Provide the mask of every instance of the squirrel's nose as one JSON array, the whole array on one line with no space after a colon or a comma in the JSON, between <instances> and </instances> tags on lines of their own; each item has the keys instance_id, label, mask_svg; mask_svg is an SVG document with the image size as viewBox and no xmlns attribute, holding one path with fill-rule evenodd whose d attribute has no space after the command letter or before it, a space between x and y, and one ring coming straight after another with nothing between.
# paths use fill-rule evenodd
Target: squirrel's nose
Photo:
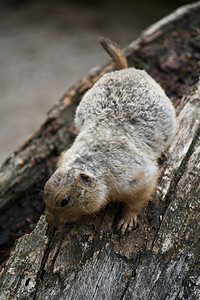
<instances>
[{"instance_id":1,"label":"squirrel's nose","mask_svg":"<svg viewBox=\"0 0 200 300\"><path fill-rule=\"evenodd\" d=\"M45 216L46 222L50 225L55 225L55 221L54 216L50 213L51 212L45 211Z\"/></svg>"}]
</instances>

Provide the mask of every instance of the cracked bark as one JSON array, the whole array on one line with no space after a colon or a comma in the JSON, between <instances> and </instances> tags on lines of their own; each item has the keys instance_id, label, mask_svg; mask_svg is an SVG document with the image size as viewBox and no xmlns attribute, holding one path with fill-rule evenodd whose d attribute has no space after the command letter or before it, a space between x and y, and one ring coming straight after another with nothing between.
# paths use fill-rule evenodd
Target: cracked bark
<instances>
[{"instance_id":1,"label":"cracked bark","mask_svg":"<svg viewBox=\"0 0 200 300\"><path fill-rule=\"evenodd\" d=\"M164 88L176 106L179 122L179 126L176 137L161 162L161 173L155 197L139 216L139 226L130 233L121 237L116 228L120 213L120 204L112 204L95 216L84 217L74 223L68 224L57 230L48 227L42 215L33 232L20 238L1 272L0 285L0 299L195 299L200 299L200 197L199 188L200 176L199 167L200 145L200 84L199 80L200 68L200 1L193 5L184 7L150 28L126 49L129 64L146 69ZM104 73L114 67L111 63L89 74L67 92L49 114L47 120L35 134L10 157L1 169L1 210L5 212L21 201L27 200L26 204L36 196L35 186L41 186L48 176L60 151L69 146L74 137L73 126L73 113L85 91Z\"/></svg>"}]
</instances>

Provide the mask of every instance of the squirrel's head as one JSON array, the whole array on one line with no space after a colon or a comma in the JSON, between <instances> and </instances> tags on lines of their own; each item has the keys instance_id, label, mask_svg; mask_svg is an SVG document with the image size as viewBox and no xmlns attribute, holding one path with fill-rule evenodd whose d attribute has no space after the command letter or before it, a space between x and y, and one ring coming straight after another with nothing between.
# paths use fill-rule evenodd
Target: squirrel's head
<instances>
[{"instance_id":1,"label":"squirrel's head","mask_svg":"<svg viewBox=\"0 0 200 300\"><path fill-rule=\"evenodd\" d=\"M57 170L50 178L46 183L44 189L44 195L46 204L45 217L48 224L51 225L58 226L67 222L74 221L79 218L83 215L90 214L97 212L101 207L105 205L106 201L106 187L102 180L87 172L80 171L76 170L71 170L65 171L61 168L58 168Z\"/></svg>"}]
</instances>

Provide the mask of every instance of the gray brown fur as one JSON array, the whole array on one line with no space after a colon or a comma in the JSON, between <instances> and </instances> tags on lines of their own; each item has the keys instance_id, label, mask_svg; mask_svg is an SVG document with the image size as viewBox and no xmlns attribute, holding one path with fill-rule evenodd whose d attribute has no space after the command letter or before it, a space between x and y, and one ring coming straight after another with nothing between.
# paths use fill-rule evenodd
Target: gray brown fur
<instances>
[{"instance_id":1,"label":"gray brown fur","mask_svg":"<svg viewBox=\"0 0 200 300\"><path fill-rule=\"evenodd\" d=\"M110 55L118 70L126 68L128 68L128 65L126 57L125 57L121 51L117 46L117 45L110 40L106 38L102 38L101 37L100 42L105 51Z\"/></svg>"},{"instance_id":2,"label":"gray brown fur","mask_svg":"<svg viewBox=\"0 0 200 300\"><path fill-rule=\"evenodd\" d=\"M96 213L110 201L116 200L124 202L123 216L119 224L123 234L127 229L131 230L137 219L137 215L144 206L150 199L155 190L158 176L157 159L170 144L175 135L176 127L175 111L169 99L161 88L146 72L131 67L123 70L111 72L103 76L84 96L76 111L75 120L78 135L71 148L62 154L56 171L47 182L45 186L46 212L46 219L49 224L58 225L75 220L85 214ZM61 208L61 202L70 195L69 203Z\"/></svg>"}]
</instances>

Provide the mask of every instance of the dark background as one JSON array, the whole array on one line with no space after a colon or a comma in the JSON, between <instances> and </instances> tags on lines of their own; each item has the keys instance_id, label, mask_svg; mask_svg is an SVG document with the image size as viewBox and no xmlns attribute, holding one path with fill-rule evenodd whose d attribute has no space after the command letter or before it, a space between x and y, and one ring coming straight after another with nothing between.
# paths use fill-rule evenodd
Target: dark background
<instances>
[{"instance_id":1,"label":"dark background","mask_svg":"<svg viewBox=\"0 0 200 300\"><path fill-rule=\"evenodd\" d=\"M136 38L142 30L182 5L194 1L180 1L146 0L132 1L128 0L118 1L109 0L100 1L96 0L78 1L53 1L5 0L0 2L0 129L0 138L1 142L0 155L0 163L22 143L24 139L44 121L47 110L57 101L68 88L92 68L105 62L109 58L98 43L98 38L105 35L118 42L119 46L124 47Z\"/></svg>"}]
</instances>

